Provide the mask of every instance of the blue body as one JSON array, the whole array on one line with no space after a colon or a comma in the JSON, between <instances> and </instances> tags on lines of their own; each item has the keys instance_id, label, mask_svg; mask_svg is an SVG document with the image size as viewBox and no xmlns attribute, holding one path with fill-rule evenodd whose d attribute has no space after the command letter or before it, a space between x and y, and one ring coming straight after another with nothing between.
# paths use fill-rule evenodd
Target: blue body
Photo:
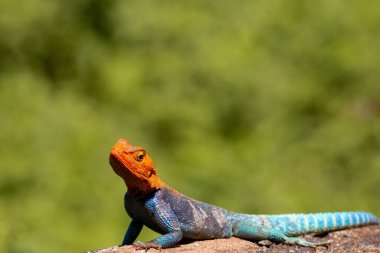
<instances>
[{"instance_id":1,"label":"blue body","mask_svg":"<svg viewBox=\"0 0 380 253\"><path fill-rule=\"evenodd\" d=\"M124 239L123 246L134 242L144 225L163 235L147 243L138 244L144 247L166 248L174 245L183 239L199 240L204 239L237 237L255 241L267 239L276 242L281 242L306 246L314 246L326 244L328 242L312 243L300 238L292 237L309 233L330 231L347 228L372 224L379 224L379 220L374 215L364 212L350 212L303 214L265 215L257 215L239 214L205 203L197 201L181 194L169 187L164 187L139 199L134 198L127 192L125 196L125 207L132 220Z\"/></svg>"}]
</instances>

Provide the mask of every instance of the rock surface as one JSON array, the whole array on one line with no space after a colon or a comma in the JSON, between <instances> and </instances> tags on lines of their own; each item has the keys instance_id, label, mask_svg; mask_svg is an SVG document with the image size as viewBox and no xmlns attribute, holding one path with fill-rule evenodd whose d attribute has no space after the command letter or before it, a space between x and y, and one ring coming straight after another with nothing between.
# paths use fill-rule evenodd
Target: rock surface
<instances>
[{"instance_id":1,"label":"rock surface","mask_svg":"<svg viewBox=\"0 0 380 253\"><path fill-rule=\"evenodd\" d=\"M201 241L197 241L187 244L183 244L173 248L159 250L153 249L148 250L149 253L172 253L177 252L181 253L196 252L208 252L212 253L231 252L246 252L269 253L283 253L287 252L294 253L307 253L316 252L320 253L329 252L346 253L355 252L380 253L380 226L365 226L367 227L356 228L338 231L318 236L306 236L305 238L310 241L325 240L332 240L332 243L327 247L322 246L315 248L311 248L291 245L279 244L275 244L268 241L264 241L259 243L255 243L237 238L221 239ZM145 252L145 250L141 250L136 249L132 246L127 246L119 247L115 246L109 248L87 252L90 253L118 253L141 252Z\"/></svg>"}]
</instances>

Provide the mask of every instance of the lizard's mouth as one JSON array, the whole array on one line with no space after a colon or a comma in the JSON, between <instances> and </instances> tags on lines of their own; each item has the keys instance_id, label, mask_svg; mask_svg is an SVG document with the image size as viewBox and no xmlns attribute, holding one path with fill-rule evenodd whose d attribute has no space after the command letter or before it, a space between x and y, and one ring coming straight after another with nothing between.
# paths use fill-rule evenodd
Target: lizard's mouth
<instances>
[{"instance_id":1,"label":"lizard's mouth","mask_svg":"<svg viewBox=\"0 0 380 253\"><path fill-rule=\"evenodd\" d=\"M111 150L111 155L110 153L109 161L111 166L115 172L115 173L119 175L120 177L125 178L127 175L125 168L121 159L121 154L119 154L119 152L115 150Z\"/></svg>"},{"instance_id":2,"label":"lizard's mouth","mask_svg":"<svg viewBox=\"0 0 380 253\"><path fill-rule=\"evenodd\" d=\"M127 179L126 177L133 175L134 175L133 171L132 171L129 169L127 159L125 159L123 153L117 150L113 149L112 148L109 160L111 166L117 174L123 178L123 179Z\"/></svg>"}]
</instances>

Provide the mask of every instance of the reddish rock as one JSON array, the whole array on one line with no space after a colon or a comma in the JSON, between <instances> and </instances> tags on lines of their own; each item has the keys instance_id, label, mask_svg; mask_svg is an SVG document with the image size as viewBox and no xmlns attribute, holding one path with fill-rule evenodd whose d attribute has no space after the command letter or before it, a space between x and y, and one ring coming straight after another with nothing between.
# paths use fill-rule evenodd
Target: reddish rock
<instances>
[{"instance_id":1,"label":"reddish rock","mask_svg":"<svg viewBox=\"0 0 380 253\"><path fill-rule=\"evenodd\" d=\"M187 244L183 244L173 248L159 250L151 249L148 250L149 253L172 253L177 252L181 253L194 252L206 252L210 253L233 252L245 252L268 253L302 253L313 252L322 253L326 252L347 253L355 252L376 253L380 253L380 226L365 226L365 227L342 230L318 236L305 236L309 240L332 240L332 244L327 247L320 246L316 248L312 248L290 245L271 243L267 241L256 243L236 238L210 240L202 241L197 241ZM143 250L137 250L132 246L127 246L119 247L115 246L109 248L93 251L90 253L118 253L141 252L146 252Z\"/></svg>"}]
</instances>

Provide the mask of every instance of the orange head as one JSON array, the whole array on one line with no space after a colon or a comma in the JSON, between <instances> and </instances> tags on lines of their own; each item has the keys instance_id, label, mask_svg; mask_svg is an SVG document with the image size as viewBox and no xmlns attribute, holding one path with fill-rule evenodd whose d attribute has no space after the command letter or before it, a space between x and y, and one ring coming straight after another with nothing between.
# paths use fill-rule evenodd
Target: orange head
<instances>
[{"instance_id":1,"label":"orange head","mask_svg":"<svg viewBox=\"0 0 380 253\"><path fill-rule=\"evenodd\" d=\"M119 139L113 147L110 154L110 163L113 169L119 176L123 178L127 186L130 193L135 197L142 196L155 190L162 186L163 184L158 177L156 172L155 167L151 158L142 147L135 147L131 145L128 141L124 139Z\"/></svg>"}]
</instances>

